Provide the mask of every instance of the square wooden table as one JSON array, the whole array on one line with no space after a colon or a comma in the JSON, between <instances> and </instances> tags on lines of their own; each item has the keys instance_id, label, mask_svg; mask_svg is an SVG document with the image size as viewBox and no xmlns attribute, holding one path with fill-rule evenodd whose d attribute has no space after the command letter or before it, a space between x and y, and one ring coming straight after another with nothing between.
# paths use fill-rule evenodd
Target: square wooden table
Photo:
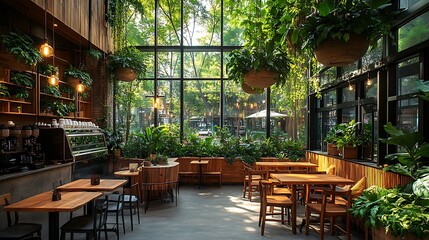
<instances>
[{"instance_id":1,"label":"square wooden table","mask_svg":"<svg viewBox=\"0 0 429 240\"><path fill-rule=\"evenodd\" d=\"M199 186L196 188L200 189L203 188L202 181L202 166L204 165L208 165L209 161L210 160L194 160L190 162L190 164L194 164L198 165L199 175Z\"/></svg>"},{"instance_id":2,"label":"square wooden table","mask_svg":"<svg viewBox=\"0 0 429 240\"><path fill-rule=\"evenodd\" d=\"M319 166L318 165L310 162L255 162L257 169L265 170L266 169L276 168L289 169L293 168L306 169L307 171L310 169L315 169Z\"/></svg>"},{"instance_id":3,"label":"square wooden table","mask_svg":"<svg viewBox=\"0 0 429 240\"><path fill-rule=\"evenodd\" d=\"M15 203L13 203L3 208L5 211L40 212L49 212L49 240L59 240L59 212L72 212L91 202L103 194L99 192L65 192L61 193L61 200L56 201L52 201L52 191L48 191L25 199Z\"/></svg>"},{"instance_id":4,"label":"square wooden table","mask_svg":"<svg viewBox=\"0 0 429 240\"><path fill-rule=\"evenodd\" d=\"M332 188L335 189L335 186L341 184L353 184L355 181L334 175L328 174L291 174L271 173L271 177L278 180L283 184L290 185L292 186L292 193L291 200L293 204L292 207L292 230L293 234L296 234L296 185L306 185L308 190L308 185L312 184L319 185L332 185Z\"/></svg>"},{"instance_id":5,"label":"square wooden table","mask_svg":"<svg viewBox=\"0 0 429 240\"><path fill-rule=\"evenodd\" d=\"M111 192L124 185L128 182L127 180L123 179L100 179L100 184L96 185L91 185L91 179L79 179L77 180L76 180L58 187L57 189L63 191L82 191L103 192Z\"/></svg>"}]
</instances>

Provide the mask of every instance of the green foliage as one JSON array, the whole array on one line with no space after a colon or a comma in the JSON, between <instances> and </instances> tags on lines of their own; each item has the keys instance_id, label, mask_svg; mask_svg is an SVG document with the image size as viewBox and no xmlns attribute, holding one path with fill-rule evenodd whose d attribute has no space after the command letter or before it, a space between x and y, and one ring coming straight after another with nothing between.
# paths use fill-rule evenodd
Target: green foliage
<instances>
[{"instance_id":1,"label":"green foliage","mask_svg":"<svg viewBox=\"0 0 429 240\"><path fill-rule=\"evenodd\" d=\"M58 67L54 67L53 65L47 64L38 64L37 67L37 71L41 74L45 75L46 76L50 76L58 73Z\"/></svg>"},{"instance_id":2,"label":"green foliage","mask_svg":"<svg viewBox=\"0 0 429 240\"><path fill-rule=\"evenodd\" d=\"M109 152L113 152L115 149L120 148L121 148L121 144L123 143L123 136L120 130L116 129L117 130L109 129L104 129L103 132L105 136L106 140L107 147L109 151Z\"/></svg>"},{"instance_id":3,"label":"green foliage","mask_svg":"<svg viewBox=\"0 0 429 240\"><path fill-rule=\"evenodd\" d=\"M21 86L32 88L33 86L33 79L31 74L23 72L11 72L11 76L10 78L11 82Z\"/></svg>"},{"instance_id":4,"label":"green foliage","mask_svg":"<svg viewBox=\"0 0 429 240\"><path fill-rule=\"evenodd\" d=\"M68 97L73 98L74 100L75 93L75 89L72 87L68 85L62 85L58 87L60 88L59 89L61 93L64 93L68 95Z\"/></svg>"},{"instance_id":5,"label":"green foliage","mask_svg":"<svg viewBox=\"0 0 429 240\"><path fill-rule=\"evenodd\" d=\"M125 47L119 50L112 54L108 58L108 68L111 73L115 73L119 69L125 68L129 68L135 70L139 78L143 77L146 71L145 58L142 52L135 48L136 47Z\"/></svg>"},{"instance_id":6,"label":"green foliage","mask_svg":"<svg viewBox=\"0 0 429 240\"><path fill-rule=\"evenodd\" d=\"M151 160L152 164L157 165L168 165L168 156L160 154L156 154L155 158Z\"/></svg>"},{"instance_id":7,"label":"green foliage","mask_svg":"<svg viewBox=\"0 0 429 240\"><path fill-rule=\"evenodd\" d=\"M164 126L159 126L157 127L147 127L141 132L134 133L134 135L141 138L142 142L145 147L147 151L147 156L150 156L150 154L156 154L160 153L161 147L164 144L163 141L164 138L167 134L168 129Z\"/></svg>"},{"instance_id":8,"label":"green foliage","mask_svg":"<svg viewBox=\"0 0 429 240\"><path fill-rule=\"evenodd\" d=\"M235 159L239 156L240 140L240 138L233 136L227 128L219 128L218 126L215 130L215 137L218 141L219 147L219 152L222 157L224 157L226 161L230 164L234 163Z\"/></svg>"},{"instance_id":9,"label":"green foliage","mask_svg":"<svg viewBox=\"0 0 429 240\"><path fill-rule=\"evenodd\" d=\"M44 93L50 94L56 97L61 97L61 93L58 86L56 86L48 85L50 86L46 86L43 90Z\"/></svg>"},{"instance_id":10,"label":"green foliage","mask_svg":"<svg viewBox=\"0 0 429 240\"><path fill-rule=\"evenodd\" d=\"M88 56L89 56L94 59L99 60L103 55L104 54L100 51L91 47L88 51Z\"/></svg>"},{"instance_id":11,"label":"green foliage","mask_svg":"<svg viewBox=\"0 0 429 240\"><path fill-rule=\"evenodd\" d=\"M244 74L248 73L252 69L256 71L264 69L280 74L277 80L277 86L283 86L286 82L286 78L290 68L289 64L289 60L286 52L280 48L275 48L268 46L249 47L245 47L241 49L234 50L230 53L228 62L226 66L229 78L229 79L233 80L238 83L242 83L244 80Z\"/></svg>"},{"instance_id":12,"label":"green foliage","mask_svg":"<svg viewBox=\"0 0 429 240\"><path fill-rule=\"evenodd\" d=\"M61 116L59 117L65 116L72 112L76 111L76 107L74 103L72 103L72 102L68 104L58 101L50 102L45 101L41 103L41 108L48 112L51 112L56 115Z\"/></svg>"},{"instance_id":13,"label":"green foliage","mask_svg":"<svg viewBox=\"0 0 429 240\"><path fill-rule=\"evenodd\" d=\"M13 95L16 97L14 98L21 99L28 99L29 97L29 93L27 89L21 88L16 88L15 90L14 88Z\"/></svg>"},{"instance_id":14,"label":"green foliage","mask_svg":"<svg viewBox=\"0 0 429 240\"><path fill-rule=\"evenodd\" d=\"M22 33L14 32L10 32L0 36L0 43L5 49L11 53L16 55L17 61L23 61L27 65L35 66L38 63L44 61L38 49L34 47L34 43L32 39L28 36Z\"/></svg>"},{"instance_id":15,"label":"green foliage","mask_svg":"<svg viewBox=\"0 0 429 240\"><path fill-rule=\"evenodd\" d=\"M317 3L315 6L316 11L311 13L302 24L299 33L302 40L303 38L302 48L307 48L312 51L317 48L320 43L327 39L339 39L347 42L352 34L361 34L367 37L371 45L376 45L376 41L381 35L390 33L390 25L393 18L394 14L390 7L389 0L342 0L338 1L334 0L324 0Z\"/></svg>"},{"instance_id":16,"label":"green foliage","mask_svg":"<svg viewBox=\"0 0 429 240\"><path fill-rule=\"evenodd\" d=\"M84 71L84 66L81 65L79 68L76 68L71 65L70 65L68 69L64 72L64 76L66 77L70 77L80 79L81 83L87 87L90 87L93 81L91 78L91 77L88 72Z\"/></svg>"},{"instance_id":17,"label":"green foliage","mask_svg":"<svg viewBox=\"0 0 429 240\"><path fill-rule=\"evenodd\" d=\"M124 145L122 148L122 154L124 157L133 158L145 158L147 155L147 150L143 141L140 137L133 135L131 135L129 139Z\"/></svg>"},{"instance_id":18,"label":"green foliage","mask_svg":"<svg viewBox=\"0 0 429 240\"><path fill-rule=\"evenodd\" d=\"M0 83L0 97L9 97L10 95L8 87L5 85Z\"/></svg>"},{"instance_id":19,"label":"green foliage","mask_svg":"<svg viewBox=\"0 0 429 240\"><path fill-rule=\"evenodd\" d=\"M383 227L392 232L393 236L402 236L408 233L414 234L417 237L421 238L425 236L429 233L429 201L420 198L416 195L411 193L407 193L406 189L402 188L385 189L377 186L372 186L364 191L362 195L355 200L350 211L352 215L365 220L365 225L372 228Z\"/></svg>"},{"instance_id":20,"label":"green foliage","mask_svg":"<svg viewBox=\"0 0 429 240\"><path fill-rule=\"evenodd\" d=\"M206 157L214 157L219 156L218 147L218 146L214 144L214 140L213 136L208 137L203 139L199 138L197 134L189 134L184 141L182 145L181 152L181 156L185 156Z\"/></svg>"},{"instance_id":21,"label":"green foliage","mask_svg":"<svg viewBox=\"0 0 429 240\"><path fill-rule=\"evenodd\" d=\"M352 120L348 123L342 123L338 125L337 136L335 143L336 143L338 149L339 148L340 148L347 145L351 145L355 147L362 145L362 137L358 135L357 134L357 129L360 122L356 122L355 120Z\"/></svg>"},{"instance_id":22,"label":"green foliage","mask_svg":"<svg viewBox=\"0 0 429 240\"><path fill-rule=\"evenodd\" d=\"M429 196L429 186L423 185L421 183L422 179L428 179L424 177L429 176L429 166L424 166L428 163L423 160L429 156L429 143L422 143L424 137L419 132L409 133L405 133L401 130L396 128L389 122L384 127L385 131L389 134L389 138L380 140L384 143L401 147L406 152L400 152L387 155L386 158L390 161L394 161L395 163L384 168L383 171L390 171L409 176L415 180L421 179L412 187L418 191L420 196Z\"/></svg>"}]
</instances>

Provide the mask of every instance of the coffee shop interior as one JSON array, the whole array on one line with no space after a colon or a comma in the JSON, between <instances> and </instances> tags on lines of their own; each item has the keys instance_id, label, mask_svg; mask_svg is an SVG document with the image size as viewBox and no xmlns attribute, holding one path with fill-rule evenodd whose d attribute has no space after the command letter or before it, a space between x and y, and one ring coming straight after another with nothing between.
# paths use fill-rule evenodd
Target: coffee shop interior
<instances>
[{"instance_id":1,"label":"coffee shop interior","mask_svg":"<svg viewBox=\"0 0 429 240\"><path fill-rule=\"evenodd\" d=\"M141 0L0 0L0 239L169 239L281 239L287 237L306 239L426 239L429 233L429 95L429 0Z\"/></svg>"}]
</instances>

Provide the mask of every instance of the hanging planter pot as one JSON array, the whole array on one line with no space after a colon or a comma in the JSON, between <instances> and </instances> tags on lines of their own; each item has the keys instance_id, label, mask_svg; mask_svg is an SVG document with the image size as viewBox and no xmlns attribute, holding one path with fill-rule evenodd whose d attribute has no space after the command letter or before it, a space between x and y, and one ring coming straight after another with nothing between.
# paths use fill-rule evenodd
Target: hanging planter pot
<instances>
[{"instance_id":1,"label":"hanging planter pot","mask_svg":"<svg viewBox=\"0 0 429 240\"><path fill-rule=\"evenodd\" d=\"M342 40L336 39L328 39L320 43L320 44L315 50L315 56L318 62L319 62L326 66L335 67L339 67L349 65L355 62L361 58L366 53L369 46L369 42L365 36L360 34L351 34L349 40L346 42Z\"/></svg>"},{"instance_id":2,"label":"hanging planter pot","mask_svg":"<svg viewBox=\"0 0 429 240\"><path fill-rule=\"evenodd\" d=\"M249 94L259 94L264 91L262 90L264 89L253 88L244 83L242 83L242 87L243 91Z\"/></svg>"},{"instance_id":3,"label":"hanging planter pot","mask_svg":"<svg viewBox=\"0 0 429 240\"><path fill-rule=\"evenodd\" d=\"M258 70L256 73L253 69L248 72L248 73L244 74L244 83L249 86L255 88L261 89L269 87L275 84L279 75L278 73L267 71L269 70L264 69Z\"/></svg>"},{"instance_id":4,"label":"hanging planter pot","mask_svg":"<svg viewBox=\"0 0 429 240\"><path fill-rule=\"evenodd\" d=\"M121 68L117 70L115 74L117 79L123 81L128 81L126 82L134 81L137 77L136 71L134 69L126 68Z\"/></svg>"},{"instance_id":5,"label":"hanging planter pot","mask_svg":"<svg viewBox=\"0 0 429 240\"><path fill-rule=\"evenodd\" d=\"M81 80L79 78L75 78L70 76L67 77L67 82L70 86L75 87L79 84Z\"/></svg>"}]
</instances>

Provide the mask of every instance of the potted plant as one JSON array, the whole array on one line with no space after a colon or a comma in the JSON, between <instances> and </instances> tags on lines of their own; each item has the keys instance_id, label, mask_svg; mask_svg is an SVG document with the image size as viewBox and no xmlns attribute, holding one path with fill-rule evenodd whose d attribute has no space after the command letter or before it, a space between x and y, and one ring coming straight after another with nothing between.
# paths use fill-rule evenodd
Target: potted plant
<instances>
[{"instance_id":1,"label":"potted plant","mask_svg":"<svg viewBox=\"0 0 429 240\"><path fill-rule=\"evenodd\" d=\"M26 73L22 72L11 72L11 79L10 77L11 82L16 84L20 86L31 88L33 87L33 80L32 76Z\"/></svg>"},{"instance_id":2,"label":"potted plant","mask_svg":"<svg viewBox=\"0 0 429 240\"><path fill-rule=\"evenodd\" d=\"M24 101L29 98L29 93L27 89L20 88L16 88L13 92L13 94L16 99L20 101Z\"/></svg>"},{"instance_id":3,"label":"potted plant","mask_svg":"<svg viewBox=\"0 0 429 240\"><path fill-rule=\"evenodd\" d=\"M83 70L84 68L82 64L79 68L74 68L71 64L70 66L64 73L65 77L67 78L67 82L72 86L74 87L78 85L80 83L84 85L86 86L84 87L90 87L93 81L90 76L87 72Z\"/></svg>"},{"instance_id":4,"label":"potted plant","mask_svg":"<svg viewBox=\"0 0 429 240\"><path fill-rule=\"evenodd\" d=\"M338 156L339 154L339 152L336 143L338 139L342 134L342 129L339 124L337 124L329 130L324 140L325 143L327 143L327 151L328 155Z\"/></svg>"},{"instance_id":5,"label":"potted plant","mask_svg":"<svg viewBox=\"0 0 429 240\"><path fill-rule=\"evenodd\" d=\"M234 50L230 53L227 65L227 69L229 78L240 84L245 84L250 87L255 88L260 90L271 86L274 84L281 86L285 84L287 75L289 71L289 60L287 54L283 49L275 47L273 44L266 44L263 46L246 46L241 49Z\"/></svg>"},{"instance_id":6,"label":"potted plant","mask_svg":"<svg viewBox=\"0 0 429 240\"><path fill-rule=\"evenodd\" d=\"M50 76L54 74L58 73L58 67L54 67L53 65L47 64L38 64L37 67L38 74L39 73L45 76Z\"/></svg>"},{"instance_id":7,"label":"potted plant","mask_svg":"<svg viewBox=\"0 0 429 240\"><path fill-rule=\"evenodd\" d=\"M28 36L24 34L16 32L10 32L0 36L0 43L3 48L8 52L16 56L13 61L20 62L24 63L25 65L34 66L38 63L44 61L38 49L35 48L33 40ZM28 70L28 67L19 67L13 66L14 69L24 70ZM6 59L6 63L10 61L9 57L4 55Z\"/></svg>"},{"instance_id":8,"label":"potted plant","mask_svg":"<svg viewBox=\"0 0 429 240\"><path fill-rule=\"evenodd\" d=\"M147 156L152 158L151 159L155 158L156 154L160 153L161 147L163 143L163 137L167 134L167 130L168 129L163 126L158 126L160 127L147 127L141 132L135 133L134 135L138 137L142 140L142 145L145 147Z\"/></svg>"},{"instance_id":9,"label":"potted plant","mask_svg":"<svg viewBox=\"0 0 429 240\"><path fill-rule=\"evenodd\" d=\"M108 56L108 67L110 72L115 75L116 79L123 81L134 81L138 77L142 77L146 71L146 67L143 53L134 47L125 47Z\"/></svg>"},{"instance_id":10,"label":"potted plant","mask_svg":"<svg viewBox=\"0 0 429 240\"><path fill-rule=\"evenodd\" d=\"M353 63L361 58L366 52L369 45L375 45L377 40L384 34L388 34L390 29L390 24L394 14L390 7L389 0L372 0L368 1L364 0L342 0L338 1L332 0L323 0L314 5L315 11L309 14L306 19L302 22L299 32L301 39L303 39L302 48L306 48L315 54L318 61L326 66L344 66Z\"/></svg>"},{"instance_id":11,"label":"potted plant","mask_svg":"<svg viewBox=\"0 0 429 240\"><path fill-rule=\"evenodd\" d=\"M3 98L9 97L10 95L8 87L3 84L0 83L0 97Z\"/></svg>"},{"instance_id":12,"label":"potted plant","mask_svg":"<svg viewBox=\"0 0 429 240\"><path fill-rule=\"evenodd\" d=\"M348 123L343 123L339 124L339 129L341 129L341 135L337 137L336 144L338 149L341 149L340 154L341 154L343 158L352 159L357 159L358 157L358 146L362 145L362 137L357 135L357 128L360 123L355 121L356 120L352 120Z\"/></svg>"},{"instance_id":13,"label":"potted plant","mask_svg":"<svg viewBox=\"0 0 429 240\"><path fill-rule=\"evenodd\" d=\"M51 85L47 86L43 89L43 91L44 93L52 95L58 98L61 97L61 93L58 86L54 86Z\"/></svg>"},{"instance_id":14,"label":"potted plant","mask_svg":"<svg viewBox=\"0 0 429 240\"><path fill-rule=\"evenodd\" d=\"M114 155L116 157L120 157L121 155L121 149L122 149L121 145L123 141L123 137L121 132L119 130L115 130L107 129L103 131L106 138L107 148L109 153ZM131 157L136 157L134 156L133 156Z\"/></svg>"}]
</instances>

